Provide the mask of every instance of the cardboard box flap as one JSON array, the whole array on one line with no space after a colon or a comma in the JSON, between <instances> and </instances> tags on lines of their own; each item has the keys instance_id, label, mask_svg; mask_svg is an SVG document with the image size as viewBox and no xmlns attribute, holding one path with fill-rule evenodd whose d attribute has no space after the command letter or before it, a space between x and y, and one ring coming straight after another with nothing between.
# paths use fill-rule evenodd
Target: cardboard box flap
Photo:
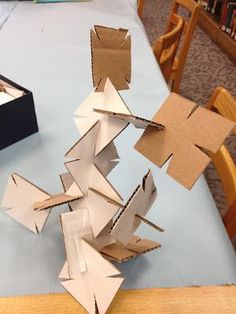
<instances>
[{"instance_id":1,"label":"cardboard box flap","mask_svg":"<svg viewBox=\"0 0 236 314\"><path fill-rule=\"evenodd\" d=\"M215 152L219 149L225 138L233 128L235 124L215 113L211 112L204 108L199 107L192 102L172 92L154 117L153 120L164 125L166 129L161 132L157 132L154 128L148 127L135 145L135 149L159 167L162 167L165 162L170 159L167 172L170 175L187 189L191 189L193 185L206 167L210 160L203 151L204 150Z\"/></svg>"},{"instance_id":2,"label":"cardboard box flap","mask_svg":"<svg viewBox=\"0 0 236 314\"><path fill-rule=\"evenodd\" d=\"M148 120L140 117L136 116L130 114L130 115L122 113L111 111L99 109L94 109L94 111L99 113L104 114L112 118L116 119L120 119L132 124L137 128L145 128L148 126L152 126L159 130L164 130L165 128L162 124L156 123L158 122Z\"/></svg>"},{"instance_id":3,"label":"cardboard box flap","mask_svg":"<svg viewBox=\"0 0 236 314\"><path fill-rule=\"evenodd\" d=\"M106 83L105 88L103 93L97 93L93 92L78 108L75 113L76 116L75 121L76 125L81 135L82 136L91 129L91 127L99 121L100 121L100 128L97 137L95 155L99 154L104 148L108 145L127 127L128 123L124 121L118 120L116 122L112 121L107 117L101 114L94 111L94 108L100 109L109 110L109 109L118 111L122 113L130 113L130 112L118 93L110 81L111 80L107 80Z\"/></svg>"},{"instance_id":4,"label":"cardboard box flap","mask_svg":"<svg viewBox=\"0 0 236 314\"><path fill-rule=\"evenodd\" d=\"M7 214L30 230L35 233L41 232L50 212L50 209L43 211L33 211L33 204L36 202L43 201L49 198L50 194L42 190L29 181L14 172L9 178L8 182L2 202L0 207L10 208L7 210Z\"/></svg>"},{"instance_id":5,"label":"cardboard box flap","mask_svg":"<svg viewBox=\"0 0 236 314\"><path fill-rule=\"evenodd\" d=\"M142 185L138 186L124 207L114 223L112 227L111 232L112 236L114 236L116 240L121 242L126 245L130 240L141 222L141 220L135 216L138 214L141 216L145 216L155 200L157 194L156 189L150 169L147 174L144 176L143 180Z\"/></svg>"},{"instance_id":6,"label":"cardboard box flap","mask_svg":"<svg viewBox=\"0 0 236 314\"><path fill-rule=\"evenodd\" d=\"M116 29L100 26L94 26L95 31L91 30L91 52L92 62L93 84L97 91L103 91L105 83L107 78L109 78L117 90L129 88L128 83L130 83L131 75L131 37L127 35L128 30L120 29Z\"/></svg>"},{"instance_id":7,"label":"cardboard box flap","mask_svg":"<svg viewBox=\"0 0 236 314\"><path fill-rule=\"evenodd\" d=\"M123 278L114 276L120 275L120 272L110 263L106 260L91 246L85 241L81 240L82 249L85 259L87 267L87 271L82 274L78 274L78 276L74 279L62 282L61 283L65 288L76 300L82 304L89 313L97 313L97 309L99 313L105 313L113 299L123 281Z\"/></svg>"}]
</instances>

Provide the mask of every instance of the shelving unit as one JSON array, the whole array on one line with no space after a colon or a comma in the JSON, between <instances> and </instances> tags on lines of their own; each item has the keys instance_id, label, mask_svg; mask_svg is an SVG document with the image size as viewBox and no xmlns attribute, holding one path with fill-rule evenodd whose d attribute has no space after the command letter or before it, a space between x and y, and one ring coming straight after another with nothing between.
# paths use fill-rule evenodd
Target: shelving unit
<instances>
[{"instance_id":1,"label":"shelving unit","mask_svg":"<svg viewBox=\"0 0 236 314\"><path fill-rule=\"evenodd\" d=\"M198 23L201 28L206 31L206 32L215 43L219 45L222 50L235 62L236 62L236 41L233 39L226 33L221 30L219 21L215 18L215 16L201 8L200 12L199 17Z\"/></svg>"}]
</instances>

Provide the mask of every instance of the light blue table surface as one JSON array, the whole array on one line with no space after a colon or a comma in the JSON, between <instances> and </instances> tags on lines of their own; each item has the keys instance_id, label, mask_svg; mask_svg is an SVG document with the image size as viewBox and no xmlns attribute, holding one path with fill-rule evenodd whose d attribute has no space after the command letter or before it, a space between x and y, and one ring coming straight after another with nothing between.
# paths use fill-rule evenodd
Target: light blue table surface
<instances>
[{"instance_id":1,"label":"light blue table surface","mask_svg":"<svg viewBox=\"0 0 236 314\"><path fill-rule=\"evenodd\" d=\"M30 2L0 2L0 73L33 91L40 132L0 152L0 197L2 197L8 176L14 171L27 178L50 193L60 193L61 187L58 175L64 171L64 154L78 139L79 135L73 122L73 112L92 90L89 31L95 24L129 29L132 39L132 82L129 90L120 93L134 114L150 119L168 95L169 92L156 62L153 57L144 29L136 13L134 3L127 0L95 0L90 2L55 4L34 4ZM137 233L161 243L163 247L119 266L126 278L124 287L130 288L225 284L236 283L236 257L204 178L202 176L190 193L166 174L165 169L159 170L132 148L134 144L142 133L130 125L116 141L121 160L109 177L111 181L126 200L149 167L153 170L154 176L158 191L158 198L148 215L150 219L164 227L166 231L161 234L142 224ZM0 245L1 249L0 268L0 296L64 291L56 278L65 260L65 252L59 220L59 213L69 210L65 205L54 209L42 233L35 235L8 217L4 211L0 211Z\"/></svg>"}]
</instances>

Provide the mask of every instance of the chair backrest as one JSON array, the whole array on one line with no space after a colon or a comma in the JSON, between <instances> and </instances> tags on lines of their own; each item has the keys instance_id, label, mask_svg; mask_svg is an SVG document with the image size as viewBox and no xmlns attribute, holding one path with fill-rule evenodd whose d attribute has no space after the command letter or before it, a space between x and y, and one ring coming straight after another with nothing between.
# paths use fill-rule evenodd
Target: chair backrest
<instances>
[{"instance_id":1,"label":"chair backrest","mask_svg":"<svg viewBox=\"0 0 236 314\"><path fill-rule=\"evenodd\" d=\"M142 17L144 4L144 0L138 0L137 6L138 10L138 14L141 19Z\"/></svg>"},{"instance_id":2,"label":"chair backrest","mask_svg":"<svg viewBox=\"0 0 236 314\"><path fill-rule=\"evenodd\" d=\"M193 35L198 18L199 14L200 6L193 0L173 0L172 6L169 19L167 24L166 33L167 33L172 29L175 24L176 15L180 15L180 10L182 7L187 14L182 15L182 11L181 14L184 18L183 40L181 44L181 47L178 52L175 62L173 70L173 86L172 88L174 92L179 92L179 87L186 59Z\"/></svg>"},{"instance_id":3,"label":"chair backrest","mask_svg":"<svg viewBox=\"0 0 236 314\"><path fill-rule=\"evenodd\" d=\"M153 52L158 62L166 81L168 82L170 77L176 53L184 25L184 21L182 17L176 15L175 20L175 27L174 27L167 33L159 37L155 43L153 47Z\"/></svg>"},{"instance_id":4,"label":"chair backrest","mask_svg":"<svg viewBox=\"0 0 236 314\"><path fill-rule=\"evenodd\" d=\"M215 166L219 176L221 180L222 186L225 193L228 209L223 219L226 229L231 240L235 237L236 233L236 166L229 152L223 144L219 151L215 154L209 154ZM236 100L225 88L221 87L217 87L214 92L207 105L207 108L217 112L223 116L231 120L236 122ZM236 127L233 132L236 134Z\"/></svg>"}]
</instances>

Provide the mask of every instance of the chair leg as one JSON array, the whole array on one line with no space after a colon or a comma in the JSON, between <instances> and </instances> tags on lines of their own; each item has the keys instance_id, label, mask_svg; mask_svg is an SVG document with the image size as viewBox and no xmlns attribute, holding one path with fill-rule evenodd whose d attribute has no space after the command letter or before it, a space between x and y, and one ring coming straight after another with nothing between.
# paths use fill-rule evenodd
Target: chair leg
<instances>
[{"instance_id":1,"label":"chair leg","mask_svg":"<svg viewBox=\"0 0 236 314\"><path fill-rule=\"evenodd\" d=\"M231 242L236 234L236 198L235 200L231 206L229 208L223 219L225 227L229 236L229 237L231 240Z\"/></svg>"}]
</instances>

